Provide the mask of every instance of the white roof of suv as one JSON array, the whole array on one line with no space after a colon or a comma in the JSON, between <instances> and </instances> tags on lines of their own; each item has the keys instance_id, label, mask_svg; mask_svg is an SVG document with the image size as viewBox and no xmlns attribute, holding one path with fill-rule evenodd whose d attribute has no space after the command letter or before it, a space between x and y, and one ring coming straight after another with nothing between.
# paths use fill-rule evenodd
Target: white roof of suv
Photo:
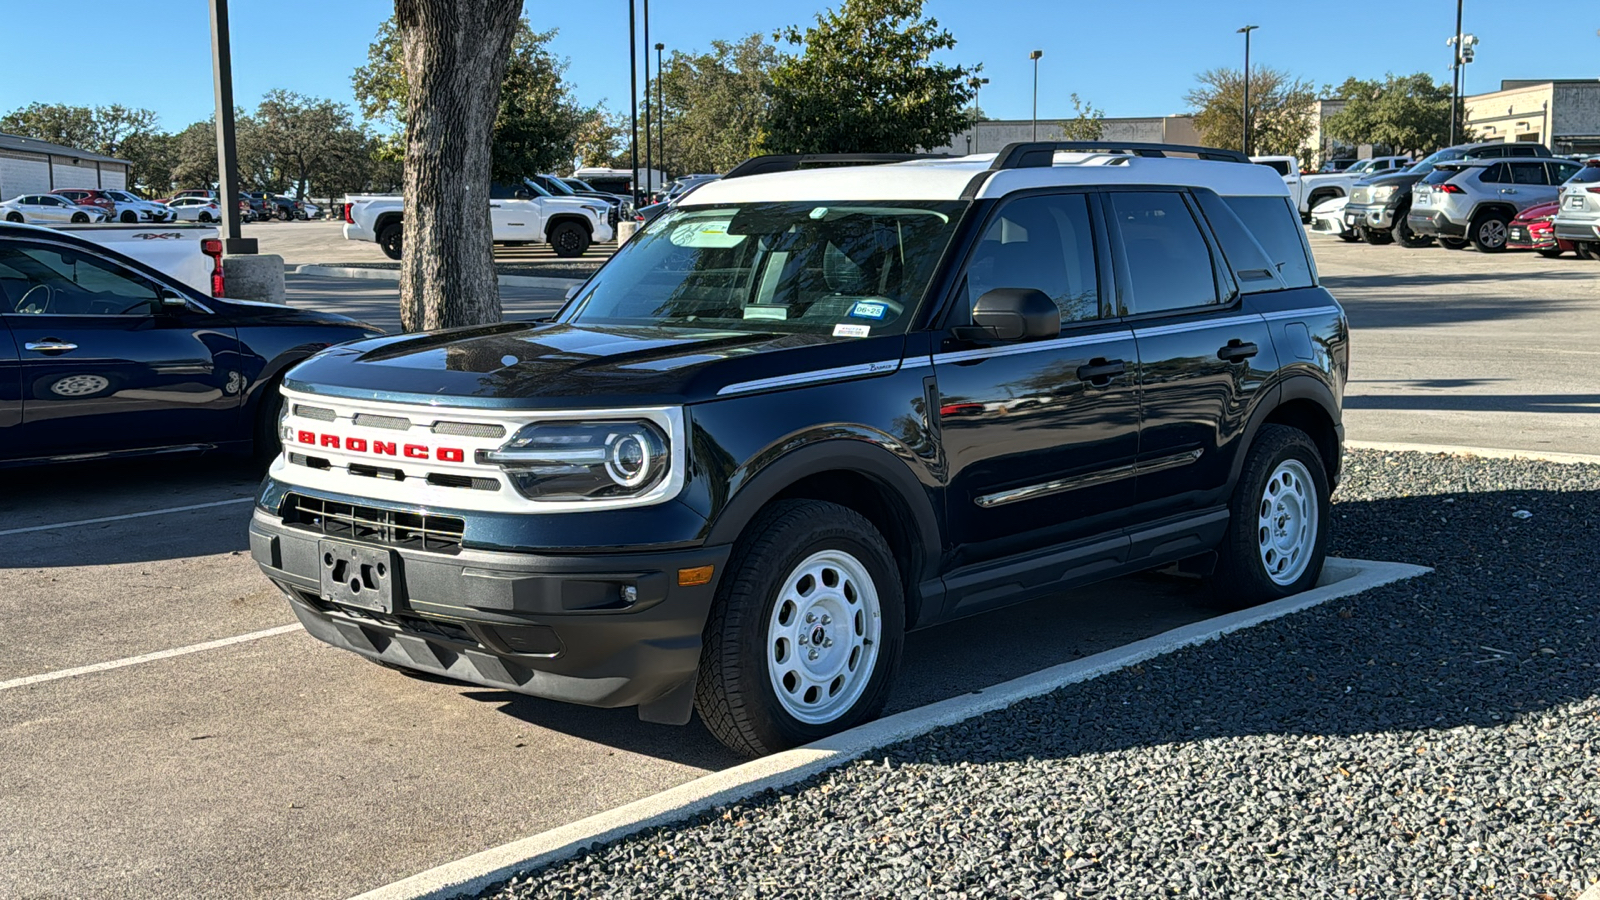
<instances>
[{"instance_id":1,"label":"white roof of suv","mask_svg":"<svg viewBox=\"0 0 1600 900\"><path fill-rule=\"evenodd\" d=\"M996 154L983 154L950 159L929 159L877 165L809 169L730 178L702 185L684 207L759 202L812 202L922 200L960 200L978 175L992 172L975 194L978 199L1001 197L1017 191L1057 186L1144 185L1174 185L1209 189L1225 196L1287 196L1287 187L1277 172L1266 166L1214 160L1146 157L1124 153L1057 151L1052 165L991 170Z\"/></svg>"}]
</instances>

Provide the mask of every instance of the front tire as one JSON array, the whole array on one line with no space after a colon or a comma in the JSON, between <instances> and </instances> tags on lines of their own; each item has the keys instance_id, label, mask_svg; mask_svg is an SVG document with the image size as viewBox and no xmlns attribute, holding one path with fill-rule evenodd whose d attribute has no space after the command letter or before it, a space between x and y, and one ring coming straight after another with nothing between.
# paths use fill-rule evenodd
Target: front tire
<instances>
[{"instance_id":1,"label":"front tire","mask_svg":"<svg viewBox=\"0 0 1600 900\"><path fill-rule=\"evenodd\" d=\"M1558 248L1537 249L1537 253L1541 256L1548 259L1555 259L1561 257L1564 251Z\"/></svg>"},{"instance_id":2,"label":"front tire","mask_svg":"<svg viewBox=\"0 0 1600 900\"><path fill-rule=\"evenodd\" d=\"M574 222L561 222L554 228L547 239L557 257L568 258L580 257L590 246L590 234L581 226Z\"/></svg>"},{"instance_id":3,"label":"front tire","mask_svg":"<svg viewBox=\"0 0 1600 900\"><path fill-rule=\"evenodd\" d=\"M81 212L72 214L70 221L75 224L84 224L89 222L89 218L87 214Z\"/></svg>"},{"instance_id":4,"label":"front tire","mask_svg":"<svg viewBox=\"0 0 1600 900\"><path fill-rule=\"evenodd\" d=\"M1321 453L1307 434L1289 426L1264 424L1251 445L1231 502L1227 535L1217 551L1218 561L1212 585L1214 605L1224 609L1242 609L1311 589L1320 576L1325 561L1330 514L1330 490Z\"/></svg>"},{"instance_id":5,"label":"front tire","mask_svg":"<svg viewBox=\"0 0 1600 900\"><path fill-rule=\"evenodd\" d=\"M1439 244L1446 249L1453 250L1460 250L1464 249L1469 245L1469 241L1455 238L1446 238L1442 237L1438 239Z\"/></svg>"},{"instance_id":6,"label":"front tire","mask_svg":"<svg viewBox=\"0 0 1600 900\"><path fill-rule=\"evenodd\" d=\"M903 648L904 596L894 556L883 536L860 514L836 504L805 499L779 502L761 514L742 535L722 579L705 630L695 702L702 720L718 739L737 752L756 757L808 743L876 718L885 706Z\"/></svg>"},{"instance_id":7,"label":"front tire","mask_svg":"<svg viewBox=\"0 0 1600 900\"><path fill-rule=\"evenodd\" d=\"M378 243L383 253L391 260L400 260L402 253L403 231L402 224L389 224L378 233Z\"/></svg>"},{"instance_id":8,"label":"front tire","mask_svg":"<svg viewBox=\"0 0 1600 900\"><path fill-rule=\"evenodd\" d=\"M1413 231L1403 215L1399 215L1396 220L1392 233L1399 244L1405 248L1414 249L1425 247L1432 243L1432 238L1425 235L1420 235Z\"/></svg>"},{"instance_id":9,"label":"front tire","mask_svg":"<svg viewBox=\"0 0 1600 900\"><path fill-rule=\"evenodd\" d=\"M1364 229L1364 238L1367 243L1374 246L1386 245L1393 242L1392 232L1388 231L1370 228Z\"/></svg>"},{"instance_id":10,"label":"front tire","mask_svg":"<svg viewBox=\"0 0 1600 900\"><path fill-rule=\"evenodd\" d=\"M1489 211L1479 214L1473 221L1469 230L1470 240L1477 250L1483 253L1496 253L1505 250L1508 233L1509 218L1503 212Z\"/></svg>"}]
</instances>

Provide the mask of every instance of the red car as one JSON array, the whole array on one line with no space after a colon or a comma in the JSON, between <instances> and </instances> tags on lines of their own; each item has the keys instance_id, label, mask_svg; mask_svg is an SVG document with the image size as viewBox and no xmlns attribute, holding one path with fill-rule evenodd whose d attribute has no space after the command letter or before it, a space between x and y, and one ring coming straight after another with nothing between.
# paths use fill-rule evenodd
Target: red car
<instances>
[{"instance_id":1,"label":"red car","mask_svg":"<svg viewBox=\"0 0 1600 900\"><path fill-rule=\"evenodd\" d=\"M1506 244L1507 250L1534 250L1548 258L1558 257L1564 252L1573 251L1577 248L1569 241L1557 239L1554 233L1553 220L1559 210L1559 203L1553 201L1529 207L1515 217L1509 225Z\"/></svg>"},{"instance_id":2,"label":"red car","mask_svg":"<svg viewBox=\"0 0 1600 900\"><path fill-rule=\"evenodd\" d=\"M51 193L68 199L75 204L96 207L105 210L109 221L115 221L117 214L116 202L102 191L97 189L64 188L52 191Z\"/></svg>"}]
</instances>

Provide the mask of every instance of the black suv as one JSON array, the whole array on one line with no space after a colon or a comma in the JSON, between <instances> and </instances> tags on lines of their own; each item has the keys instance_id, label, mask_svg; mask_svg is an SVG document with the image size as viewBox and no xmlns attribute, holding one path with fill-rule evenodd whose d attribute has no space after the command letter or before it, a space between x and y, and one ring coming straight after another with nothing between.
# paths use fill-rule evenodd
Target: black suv
<instances>
[{"instance_id":1,"label":"black suv","mask_svg":"<svg viewBox=\"0 0 1600 900\"><path fill-rule=\"evenodd\" d=\"M810 741L877 716L890 692L906 631L1172 562L1213 578L1217 602L1239 608L1310 588L1324 565L1331 489L1339 477L1348 341L1346 315L1319 282L1303 230L1280 177L1233 152L1162 145L1014 144L989 160L931 160L730 178L706 185L641 231L579 289L555 320L401 336L331 348L295 368L284 381L284 449L260 491L250 530L253 555L313 636L385 664L575 703L636 707L646 721L686 723L694 710L727 745L757 755Z\"/></svg>"},{"instance_id":2,"label":"black suv","mask_svg":"<svg viewBox=\"0 0 1600 900\"><path fill-rule=\"evenodd\" d=\"M1378 245L1397 241L1403 246L1415 248L1431 244L1432 237L1415 233L1406 221L1411 205L1414 186L1432 171L1438 163L1461 160L1496 159L1511 157L1551 157L1551 151L1541 144L1522 142L1486 142L1454 146L1436 151L1403 171L1366 180L1354 186L1344 214L1345 224L1371 244ZM1465 247L1465 239L1444 238L1440 240L1457 247Z\"/></svg>"}]
</instances>

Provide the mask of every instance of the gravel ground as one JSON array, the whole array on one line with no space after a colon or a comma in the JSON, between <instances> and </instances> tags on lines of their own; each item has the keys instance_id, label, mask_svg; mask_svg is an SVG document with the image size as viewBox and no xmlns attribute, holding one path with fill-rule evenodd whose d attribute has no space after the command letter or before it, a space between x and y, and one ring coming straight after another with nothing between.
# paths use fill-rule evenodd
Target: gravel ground
<instances>
[{"instance_id":1,"label":"gravel ground","mask_svg":"<svg viewBox=\"0 0 1600 900\"><path fill-rule=\"evenodd\" d=\"M601 848L487 892L497 899L558 897L1476 897L1573 898L1600 875L1600 595L1593 583L1600 509L1600 467L1364 452L1352 455L1334 512L1336 554L1434 565L1437 573L1346 599L938 731L797 785Z\"/></svg>"}]
</instances>

